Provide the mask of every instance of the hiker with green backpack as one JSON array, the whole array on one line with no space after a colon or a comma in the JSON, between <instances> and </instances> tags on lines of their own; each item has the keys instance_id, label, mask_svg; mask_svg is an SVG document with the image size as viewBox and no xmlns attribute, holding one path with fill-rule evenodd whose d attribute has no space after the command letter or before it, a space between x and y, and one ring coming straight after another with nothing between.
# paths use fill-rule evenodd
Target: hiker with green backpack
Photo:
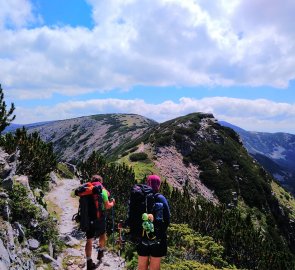
<instances>
[{"instance_id":1,"label":"hiker with green backpack","mask_svg":"<svg viewBox=\"0 0 295 270\"><path fill-rule=\"evenodd\" d=\"M99 263L100 263L104 253L107 236L106 235L106 219L105 210L112 208L115 204L115 199L109 199L110 193L104 188L103 183L103 178L99 175L93 175L90 182L88 182L79 187L75 191L75 195L80 196L79 205L79 210L77 218L80 223L80 230L86 232L86 241L85 250L87 266L87 270L96 269L96 264L92 260L92 250L93 242L94 238L98 237L99 239L97 259Z\"/></svg>"},{"instance_id":2,"label":"hiker with green backpack","mask_svg":"<svg viewBox=\"0 0 295 270\"><path fill-rule=\"evenodd\" d=\"M167 255L167 231L170 221L170 209L166 198L162 194L158 193L161 185L161 178L157 175L149 175L147 178L146 184L137 184L132 187L130 197L129 203L128 216L126 224L130 229L131 238L136 245L138 256L138 270L160 270L161 260L162 257Z\"/></svg>"}]
</instances>

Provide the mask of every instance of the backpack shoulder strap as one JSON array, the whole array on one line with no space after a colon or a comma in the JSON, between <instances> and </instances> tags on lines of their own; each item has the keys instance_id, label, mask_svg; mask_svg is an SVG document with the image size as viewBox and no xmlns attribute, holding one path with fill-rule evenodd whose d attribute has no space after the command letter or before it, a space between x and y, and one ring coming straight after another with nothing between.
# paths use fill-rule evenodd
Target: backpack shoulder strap
<instances>
[{"instance_id":1,"label":"backpack shoulder strap","mask_svg":"<svg viewBox=\"0 0 295 270\"><path fill-rule=\"evenodd\" d=\"M156 193L154 194L154 198L156 201L161 194L159 193Z\"/></svg>"}]
</instances>

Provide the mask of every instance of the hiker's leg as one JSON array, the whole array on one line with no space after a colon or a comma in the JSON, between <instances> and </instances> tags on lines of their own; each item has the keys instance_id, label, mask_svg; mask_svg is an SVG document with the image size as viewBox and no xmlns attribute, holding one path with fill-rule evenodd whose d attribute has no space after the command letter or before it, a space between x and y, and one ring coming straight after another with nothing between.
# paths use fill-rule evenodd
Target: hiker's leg
<instances>
[{"instance_id":1,"label":"hiker's leg","mask_svg":"<svg viewBox=\"0 0 295 270\"><path fill-rule=\"evenodd\" d=\"M148 270L148 265L149 257L147 256L138 256L138 270Z\"/></svg>"},{"instance_id":2,"label":"hiker's leg","mask_svg":"<svg viewBox=\"0 0 295 270\"><path fill-rule=\"evenodd\" d=\"M104 249L104 246L105 248L107 237L105 232L104 234L100 235L99 238L99 247L102 249Z\"/></svg>"},{"instance_id":3,"label":"hiker's leg","mask_svg":"<svg viewBox=\"0 0 295 270\"><path fill-rule=\"evenodd\" d=\"M98 248L97 259L99 261L101 261L103 256L104 256L104 254L106 242L107 236L106 238L106 233L104 233L100 235L99 238Z\"/></svg>"},{"instance_id":4,"label":"hiker's leg","mask_svg":"<svg viewBox=\"0 0 295 270\"><path fill-rule=\"evenodd\" d=\"M161 258L162 257L150 257L150 266L149 270L160 270Z\"/></svg>"},{"instance_id":5,"label":"hiker's leg","mask_svg":"<svg viewBox=\"0 0 295 270\"><path fill-rule=\"evenodd\" d=\"M92 256L92 250L93 238L90 238L86 240L85 251L86 257L89 258Z\"/></svg>"}]
</instances>

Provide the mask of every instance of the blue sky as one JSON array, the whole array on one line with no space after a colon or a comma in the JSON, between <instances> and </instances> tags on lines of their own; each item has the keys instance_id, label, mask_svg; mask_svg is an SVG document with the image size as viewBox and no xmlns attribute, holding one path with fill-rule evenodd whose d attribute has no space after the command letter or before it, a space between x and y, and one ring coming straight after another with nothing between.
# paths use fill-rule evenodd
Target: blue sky
<instances>
[{"instance_id":1,"label":"blue sky","mask_svg":"<svg viewBox=\"0 0 295 270\"><path fill-rule=\"evenodd\" d=\"M0 32L2 39L0 46L0 80L7 101L16 103L16 123L28 123L69 118L100 113L138 113L160 122L196 111L211 112L217 119L227 121L248 130L295 133L295 30L292 26L295 2L290 0L279 3L275 1L231 0L206 1L201 0L49 0L0 0Z\"/></svg>"}]
</instances>

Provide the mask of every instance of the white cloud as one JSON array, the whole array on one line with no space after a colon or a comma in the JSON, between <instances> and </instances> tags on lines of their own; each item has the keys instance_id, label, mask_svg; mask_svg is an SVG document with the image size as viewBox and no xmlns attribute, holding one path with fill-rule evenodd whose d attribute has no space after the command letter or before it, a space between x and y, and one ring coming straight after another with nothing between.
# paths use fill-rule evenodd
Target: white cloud
<instances>
[{"instance_id":1,"label":"white cloud","mask_svg":"<svg viewBox=\"0 0 295 270\"><path fill-rule=\"evenodd\" d=\"M232 98L216 97L200 99L184 98L179 99L179 102L167 101L157 104L146 103L144 100L137 99L133 100L107 99L96 99L85 101L71 101L58 104L52 107L39 107L34 109L16 108L16 115L22 119L26 119L26 123L30 123L49 120L58 120L102 113L133 113L145 116L160 122L164 121L193 112L204 112L213 113L218 120L224 120L248 130L276 132L281 131L295 134L295 127L293 124L295 120L295 104L281 103L261 99L253 100L247 100ZM19 123L17 119L15 123Z\"/></svg>"},{"instance_id":2,"label":"white cloud","mask_svg":"<svg viewBox=\"0 0 295 270\"><path fill-rule=\"evenodd\" d=\"M28 0L0 0L0 29L4 27L21 27L26 25L30 22L34 21L35 19L32 12L32 5L30 1Z\"/></svg>"},{"instance_id":3,"label":"white cloud","mask_svg":"<svg viewBox=\"0 0 295 270\"><path fill-rule=\"evenodd\" d=\"M54 93L61 93L65 95L73 95L98 91L106 91L116 88L127 89L135 85L179 85L184 86L211 85L246 85L250 86L269 85L277 87L287 87L289 81L295 78L295 29L292 25L295 8L294 1L288 0L280 3L276 1L232 0L209 1L201 0L115 0L102 1L96 0L86 0L92 7L92 14L95 25L94 29L63 27L50 28L45 26L32 28L24 28L31 22L38 19L38 13L34 18L32 3L27 0L0 0L1 7L0 14L0 77L2 85L18 98L22 97L21 93L27 92L29 97L49 97ZM15 27L6 28L9 24Z\"/></svg>"}]
</instances>

